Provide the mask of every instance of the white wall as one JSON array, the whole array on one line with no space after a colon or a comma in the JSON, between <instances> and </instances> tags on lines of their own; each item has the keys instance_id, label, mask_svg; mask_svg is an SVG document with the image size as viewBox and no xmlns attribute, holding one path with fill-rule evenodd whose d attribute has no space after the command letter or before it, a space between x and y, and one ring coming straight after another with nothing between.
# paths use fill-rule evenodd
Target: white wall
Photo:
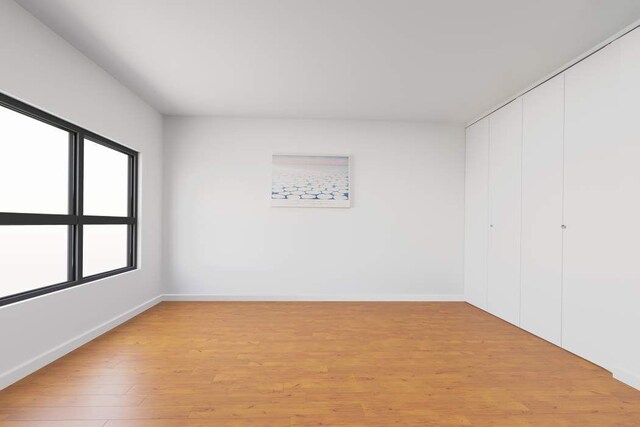
<instances>
[{"instance_id":1,"label":"white wall","mask_svg":"<svg viewBox=\"0 0 640 427\"><path fill-rule=\"evenodd\" d=\"M165 121L165 248L167 292L175 294L204 294L228 297L295 299L404 299L459 298L463 291L464 191L464 131L462 127L386 122L186 118L174 117ZM271 154L287 153L352 154L352 209L270 208Z\"/></svg>"},{"instance_id":2,"label":"white wall","mask_svg":"<svg viewBox=\"0 0 640 427\"><path fill-rule=\"evenodd\" d=\"M2 0L0 4L0 91L139 151L140 155L140 245L140 269L123 275L87 284L0 308L0 388L28 373L33 368L57 355L68 346L43 356L46 353L127 311L161 294L161 241L162 119L160 115L12 1Z\"/></svg>"}]
</instances>

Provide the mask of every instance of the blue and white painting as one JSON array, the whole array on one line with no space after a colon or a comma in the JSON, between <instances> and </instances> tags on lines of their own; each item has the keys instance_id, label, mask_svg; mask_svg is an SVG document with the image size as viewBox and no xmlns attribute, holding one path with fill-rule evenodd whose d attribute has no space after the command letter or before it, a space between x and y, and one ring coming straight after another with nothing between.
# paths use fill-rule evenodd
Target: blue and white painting
<instances>
[{"instance_id":1,"label":"blue and white painting","mask_svg":"<svg viewBox=\"0 0 640 427\"><path fill-rule=\"evenodd\" d=\"M289 155L272 155L272 185L271 194L272 206L307 207L350 207L350 179L349 156Z\"/></svg>"}]
</instances>

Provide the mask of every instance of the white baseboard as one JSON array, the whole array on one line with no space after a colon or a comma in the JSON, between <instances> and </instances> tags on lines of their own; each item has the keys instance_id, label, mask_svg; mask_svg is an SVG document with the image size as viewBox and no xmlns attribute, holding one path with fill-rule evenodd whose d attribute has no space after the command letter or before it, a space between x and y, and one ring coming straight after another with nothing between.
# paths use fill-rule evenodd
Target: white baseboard
<instances>
[{"instance_id":1,"label":"white baseboard","mask_svg":"<svg viewBox=\"0 0 640 427\"><path fill-rule=\"evenodd\" d=\"M640 375L632 373L623 369L613 369L612 372L614 378L636 389L640 390Z\"/></svg>"},{"instance_id":2,"label":"white baseboard","mask_svg":"<svg viewBox=\"0 0 640 427\"><path fill-rule=\"evenodd\" d=\"M488 313L488 311L486 307L482 305L478 304L475 303L468 299L464 299L464 301L476 308L477 308Z\"/></svg>"},{"instance_id":3,"label":"white baseboard","mask_svg":"<svg viewBox=\"0 0 640 427\"><path fill-rule=\"evenodd\" d=\"M0 390L5 388L81 346L141 313L162 301L162 294L121 314L43 353L25 362L10 370L0 374Z\"/></svg>"},{"instance_id":4,"label":"white baseboard","mask_svg":"<svg viewBox=\"0 0 640 427\"><path fill-rule=\"evenodd\" d=\"M464 295L435 295L413 294L384 294L362 295L329 294L293 295L238 295L216 294L166 294L162 297L164 301L304 301L361 302L373 301L406 302L416 301L425 302L433 301L446 302L460 302L465 301Z\"/></svg>"}]
</instances>

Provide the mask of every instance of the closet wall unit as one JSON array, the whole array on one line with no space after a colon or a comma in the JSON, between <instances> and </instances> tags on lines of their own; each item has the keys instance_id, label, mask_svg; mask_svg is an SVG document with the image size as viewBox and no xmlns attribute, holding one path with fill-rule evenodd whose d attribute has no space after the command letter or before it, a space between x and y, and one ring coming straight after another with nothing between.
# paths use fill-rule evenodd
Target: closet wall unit
<instances>
[{"instance_id":1,"label":"closet wall unit","mask_svg":"<svg viewBox=\"0 0 640 427\"><path fill-rule=\"evenodd\" d=\"M501 318L612 371L618 379L640 389L640 29L636 29L467 128L465 274L465 293L469 302Z\"/></svg>"},{"instance_id":2,"label":"closet wall unit","mask_svg":"<svg viewBox=\"0 0 640 427\"><path fill-rule=\"evenodd\" d=\"M478 307L487 310L487 286L488 226L488 187L489 153L489 119L485 118L466 129L465 208L465 269L464 273L465 293L466 300Z\"/></svg>"},{"instance_id":3,"label":"closet wall unit","mask_svg":"<svg viewBox=\"0 0 640 427\"><path fill-rule=\"evenodd\" d=\"M494 113L489 118L489 228L487 307L490 312L501 318L514 324L519 324L520 284L521 174L522 143L522 99L518 98Z\"/></svg>"},{"instance_id":4,"label":"closet wall unit","mask_svg":"<svg viewBox=\"0 0 640 427\"><path fill-rule=\"evenodd\" d=\"M559 346L561 342L562 286L563 187L564 99L564 75L559 75L523 96L522 161L522 213L521 258L521 299L520 326L530 332L542 337Z\"/></svg>"}]
</instances>

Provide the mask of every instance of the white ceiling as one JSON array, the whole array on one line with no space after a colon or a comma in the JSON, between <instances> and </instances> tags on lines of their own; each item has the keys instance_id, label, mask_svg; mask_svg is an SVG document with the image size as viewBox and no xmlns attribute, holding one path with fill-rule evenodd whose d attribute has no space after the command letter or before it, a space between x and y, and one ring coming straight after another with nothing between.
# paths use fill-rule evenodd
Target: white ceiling
<instances>
[{"instance_id":1,"label":"white ceiling","mask_svg":"<svg viewBox=\"0 0 640 427\"><path fill-rule=\"evenodd\" d=\"M311 118L426 120L463 123L526 87L640 18L640 0L16 0L17 2L161 112L173 115L208 115Z\"/></svg>"}]
</instances>

